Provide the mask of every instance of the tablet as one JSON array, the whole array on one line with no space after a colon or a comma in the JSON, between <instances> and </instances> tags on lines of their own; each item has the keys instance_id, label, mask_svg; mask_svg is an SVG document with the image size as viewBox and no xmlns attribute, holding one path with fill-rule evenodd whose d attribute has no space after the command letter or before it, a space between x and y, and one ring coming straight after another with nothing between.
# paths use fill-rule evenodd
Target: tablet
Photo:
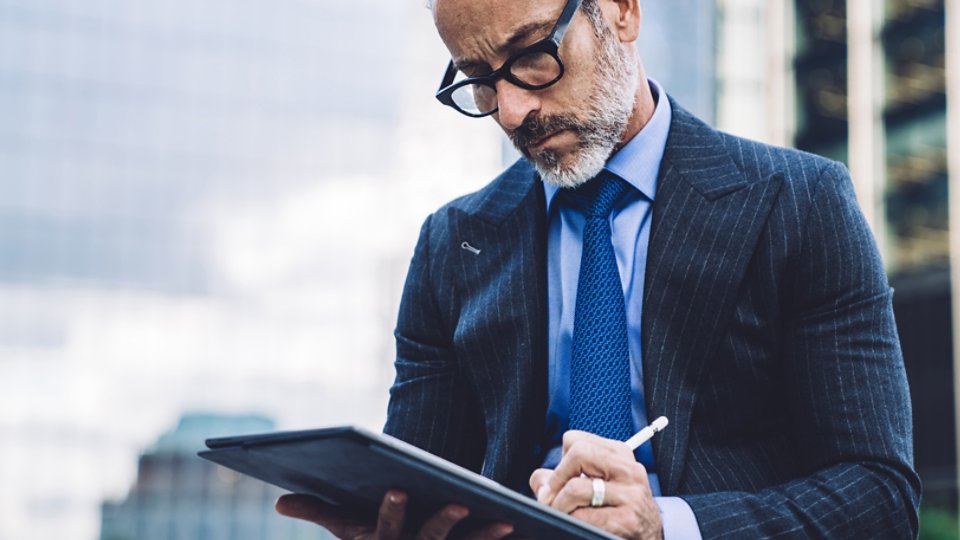
<instances>
[{"instance_id":1,"label":"tablet","mask_svg":"<svg viewBox=\"0 0 960 540\"><path fill-rule=\"evenodd\" d=\"M345 513L373 521L385 493L390 489L400 489L408 494L408 528L415 532L424 520L448 504L457 503L470 509L470 516L458 525L453 535L494 522L504 522L514 525L513 536L534 539L613 539L617 537L513 491L491 480L387 435L375 433L351 426L207 439L208 450L198 452L201 457L292 492L308 494L343 508Z\"/></svg>"}]
</instances>

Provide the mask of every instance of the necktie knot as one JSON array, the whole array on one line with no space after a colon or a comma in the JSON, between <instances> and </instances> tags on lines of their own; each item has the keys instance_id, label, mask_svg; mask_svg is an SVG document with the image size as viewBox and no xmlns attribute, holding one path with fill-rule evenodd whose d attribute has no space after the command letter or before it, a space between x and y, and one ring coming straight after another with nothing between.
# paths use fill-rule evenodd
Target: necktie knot
<instances>
[{"instance_id":1,"label":"necktie knot","mask_svg":"<svg viewBox=\"0 0 960 540\"><path fill-rule=\"evenodd\" d=\"M590 218L605 218L610 214L615 204L630 187L626 182L605 171L599 175L576 188L568 191L568 199L575 206L580 209Z\"/></svg>"}]
</instances>

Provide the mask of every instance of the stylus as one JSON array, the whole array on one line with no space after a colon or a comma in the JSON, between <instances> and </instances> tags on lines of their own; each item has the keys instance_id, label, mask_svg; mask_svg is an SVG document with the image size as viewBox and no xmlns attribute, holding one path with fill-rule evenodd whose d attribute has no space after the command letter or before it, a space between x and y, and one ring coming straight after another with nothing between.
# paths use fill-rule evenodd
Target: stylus
<instances>
[{"instance_id":1,"label":"stylus","mask_svg":"<svg viewBox=\"0 0 960 540\"><path fill-rule=\"evenodd\" d=\"M661 431L668 426L669 421L665 416L661 416L635 434L626 441L631 450L635 450L640 446L645 443L653 437L653 435Z\"/></svg>"}]
</instances>

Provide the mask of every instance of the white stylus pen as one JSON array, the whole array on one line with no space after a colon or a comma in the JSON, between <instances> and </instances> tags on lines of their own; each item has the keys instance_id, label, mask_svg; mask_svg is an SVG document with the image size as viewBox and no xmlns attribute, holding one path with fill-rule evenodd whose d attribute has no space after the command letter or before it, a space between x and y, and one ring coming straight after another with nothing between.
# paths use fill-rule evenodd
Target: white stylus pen
<instances>
[{"instance_id":1,"label":"white stylus pen","mask_svg":"<svg viewBox=\"0 0 960 540\"><path fill-rule=\"evenodd\" d=\"M640 430L640 431L625 441L631 450L635 450L640 446L645 443L653 437L653 435L663 430L669 424L669 420L666 417L662 416L655 420L649 425Z\"/></svg>"}]
</instances>

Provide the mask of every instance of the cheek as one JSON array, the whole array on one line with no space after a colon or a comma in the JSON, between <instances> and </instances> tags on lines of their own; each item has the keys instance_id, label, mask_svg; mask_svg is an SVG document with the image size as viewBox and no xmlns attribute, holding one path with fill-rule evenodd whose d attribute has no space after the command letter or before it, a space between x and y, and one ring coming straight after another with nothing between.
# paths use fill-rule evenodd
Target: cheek
<instances>
[{"instance_id":1,"label":"cheek","mask_svg":"<svg viewBox=\"0 0 960 540\"><path fill-rule=\"evenodd\" d=\"M588 101L591 95L596 78L596 56L598 49L592 39L585 39L580 35L580 39L576 40L561 50L561 58L564 64L564 76L557 84L557 91L563 94L563 99L570 105L576 108L582 109L589 106ZM581 33L593 38L592 28L585 28Z\"/></svg>"},{"instance_id":2,"label":"cheek","mask_svg":"<svg viewBox=\"0 0 960 540\"><path fill-rule=\"evenodd\" d=\"M574 24L568 31L560 48L561 58L570 58L570 62L578 64L572 68L583 66L588 70L594 63L596 55L599 49L599 42L592 23L580 14L575 20Z\"/></svg>"},{"instance_id":3,"label":"cheek","mask_svg":"<svg viewBox=\"0 0 960 540\"><path fill-rule=\"evenodd\" d=\"M570 77L565 74L564 78L553 87L547 89L543 95L541 113L547 116L555 115L562 116L571 116L581 121L585 119L589 110L593 107L592 99L594 94L592 82L589 77L581 77L574 73L569 73Z\"/></svg>"}]
</instances>

